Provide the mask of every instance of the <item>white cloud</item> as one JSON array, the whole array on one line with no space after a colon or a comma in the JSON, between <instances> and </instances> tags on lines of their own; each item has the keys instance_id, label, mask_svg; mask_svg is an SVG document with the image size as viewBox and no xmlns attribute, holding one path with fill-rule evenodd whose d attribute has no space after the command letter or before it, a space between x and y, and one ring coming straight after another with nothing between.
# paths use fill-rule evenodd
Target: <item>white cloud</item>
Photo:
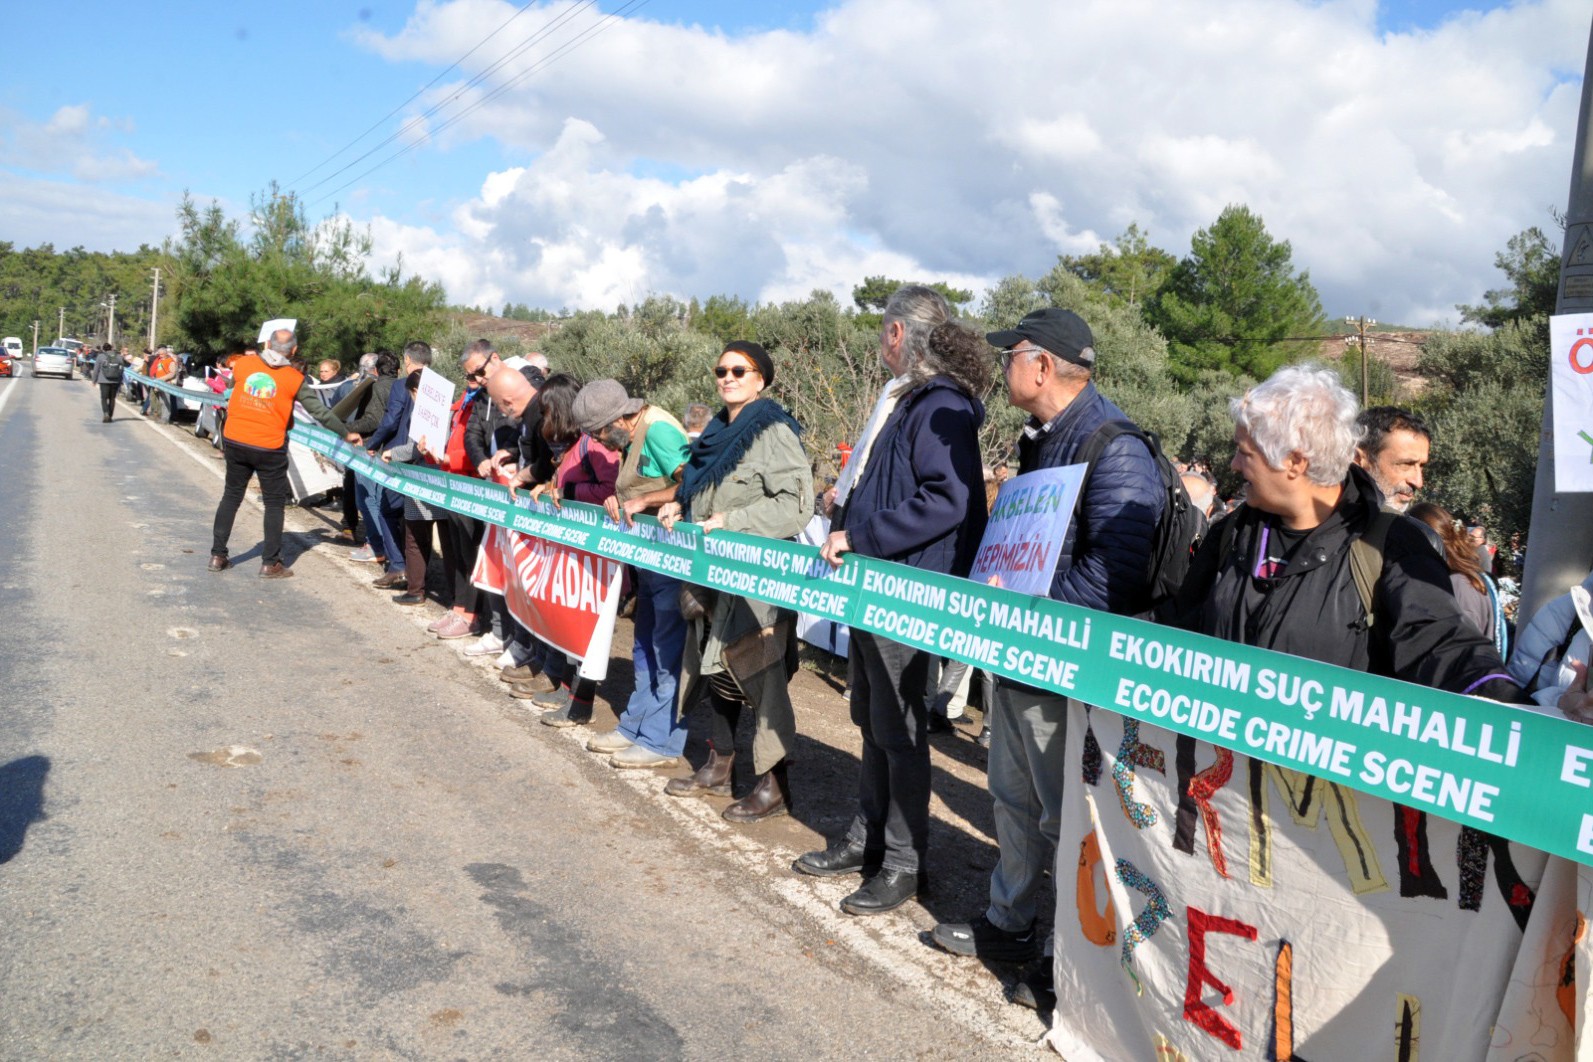
<instances>
[{"instance_id":1,"label":"white cloud","mask_svg":"<svg viewBox=\"0 0 1593 1062\"><path fill-rule=\"evenodd\" d=\"M153 200L118 194L100 188L87 195L83 187L53 180L30 178L0 170L0 202L6 203L3 238L21 247L52 243L58 250L80 245L92 251L130 251L143 244L159 246L166 237L177 235L176 200Z\"/></svg>"},{"instance_id":2,"label":"white cloud","mask_svg":"<svg viewBox=\"0 0 1593 1062\"><path fill-rule=\"evenodd\" d=\"M115 133L130 134L134 126L129 119L94 115L87 104L62 105L43 123L29 122L12 113L0 113L0 156L8 166L46 174L70 174L79 181L105 183L143 180L159 175L159 165L136 155L131 149L110 143Z\"/></svg>"},{"instance_id":3,"label":"white cloud","mask_svg":"<svg viewBox=\"0 0 1593 1062\"><path fill-rule=\"evenodd\" d=\"M1151 0L1013 0L1000 4L849 0L823 14L809 33L779 31L739 36L637 20L621 21L438 135L452 109L430 120L434 146L487 137L531 161L485 176L448 227L421 228L378 218L379 247L432 265L455 299L608 306L654 291L781 298L817 285L845 293L866 271L981 283L1018 270L1032 275L1136 221L1175 254L1230 201L1250 204L1311 272L1330 310L1424 324L1497 284L1492 256L1515 231L1547 220L1564 195L1576 114L1586 0L1540 0L1454 17L1430 31L1380 34L1372 1L1232 0L1172 5ZM365 45L391 60L449 63L515 10L503 0L424 0L399 35L364 35ZM537 6L466 63L467 76L478 73L530 33L575 9L563 3ZM596 17L577 13L567 27L491 74L472 100L526 71ZM433 91L433 103L460 91L461 77ZM1068 42L1066 49L1015 47L1015 42Z\"/></svg>"}]
</instances>

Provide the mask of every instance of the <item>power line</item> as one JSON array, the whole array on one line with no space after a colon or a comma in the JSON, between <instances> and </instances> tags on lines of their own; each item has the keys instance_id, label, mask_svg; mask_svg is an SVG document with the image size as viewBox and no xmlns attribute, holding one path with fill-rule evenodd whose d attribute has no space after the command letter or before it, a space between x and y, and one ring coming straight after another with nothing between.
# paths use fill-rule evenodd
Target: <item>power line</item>
<instances>
[{"instance_id":1,"label":"power line","mask_svg":"<svg viewBox=\"0 0 1593 1062\"><path fill-rule=\"evenodd\" d=\"M297 193L301 196L305 195L357 165L401 137L412 128L420 125L486 79L494 72L547 36L581 11L596 4L596 0L583 0L580 4L567 10L462 85L446 98L429 107L419 115L410 118L394 132L359 156Z\"/></svg>"},{"instance_id":2,"label":"power line","mask_svg":"<svg viewBox=\"0 0 1593 1062\"><path fill-rule=\"evenodd\" d=\"M628 0L628 2L546 56L521 73L473 103L430 132L428 136L440 134L475 111L506 93L523 81L610 27L615 20L644 6L651 0ZM418 141L404 147L332 191L316 200L311 205L317 205L330 199L376 171L420 146Z\"/></svg>"},{"instance_id":3,"label":"power line","mask_svg":"<svg viewBox=\"0 0 1593 1062\"><path fill-rule=\"evenodd\" d=\"M535 4L537 0L530 0L512 15L415 93L390 111L362 133L304 173L286 183L285 187L291 188L351 148L433 87L447 75Z\"/></svg>"}]
</instances>

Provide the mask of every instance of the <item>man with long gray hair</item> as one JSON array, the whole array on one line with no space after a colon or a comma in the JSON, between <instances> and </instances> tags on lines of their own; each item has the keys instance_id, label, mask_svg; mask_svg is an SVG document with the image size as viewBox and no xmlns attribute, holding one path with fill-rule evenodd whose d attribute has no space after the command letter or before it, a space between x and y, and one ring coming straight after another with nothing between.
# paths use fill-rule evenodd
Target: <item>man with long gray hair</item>
<instances>
[{"instance_id":1,"label":"man with long gray hair","mask_svg":"<svg viewBox=\"0 0 1593 1062\"><path fill-rule=\"evenodd\" d=\"M891 376L835 489L831 531L821 555L838 568L847 552L885 559L934 572L967 575L987 521L978 431L985 414L979 397L988 384L987 346L980 337L953 321L947 301L931 288L911 284L896 291L886 303L880 336L880 357ZM935 656L854 628L851 637L851 714L863 737L858 812L845 835L823 850L805 854L792 865L801 873L829 877L862 872L864 884L840 902L842 910L855 915L889 912L928 889L926 862L930 776L927 709Z\"/></svg>"}]
</instances>

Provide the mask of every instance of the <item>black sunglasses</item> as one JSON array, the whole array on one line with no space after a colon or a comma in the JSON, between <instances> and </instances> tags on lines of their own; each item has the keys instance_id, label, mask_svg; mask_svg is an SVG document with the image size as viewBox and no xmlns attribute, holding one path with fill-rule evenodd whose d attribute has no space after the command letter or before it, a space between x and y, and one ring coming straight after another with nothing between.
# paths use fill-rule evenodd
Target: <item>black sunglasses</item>
<instances>
[{"instance_id":1,"label":"black sunglasses","mask_svg":"<svg viewBox=\"0 0 1593 1062\"><path fill-rule=\"evenodd\" d=\"M755 368L750 368L746 366L737 365L729 367L723 366L716 366L714 369L715 378L722 379L729 375L739 380L750 372L755 373L759 371Z\"/></svg>"}]
</instances>

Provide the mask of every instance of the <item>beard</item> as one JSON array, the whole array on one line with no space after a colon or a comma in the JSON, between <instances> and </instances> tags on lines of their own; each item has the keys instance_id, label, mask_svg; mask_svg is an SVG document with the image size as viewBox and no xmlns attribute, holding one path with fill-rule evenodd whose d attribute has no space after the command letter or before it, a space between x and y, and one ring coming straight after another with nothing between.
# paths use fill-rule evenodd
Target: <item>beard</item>
<instances>
[{"instance_id":1,"label":"beard","mask_svg":"<svg viewBox=\"0 0 1593 1062\"><path fill-rule=\"evenodd\" d=\"M624 429L612 426L603 430L597 437L597 441L613 451L622 453L628 448L630 441L630 436Z\"/></svg>"}]
</instances>

